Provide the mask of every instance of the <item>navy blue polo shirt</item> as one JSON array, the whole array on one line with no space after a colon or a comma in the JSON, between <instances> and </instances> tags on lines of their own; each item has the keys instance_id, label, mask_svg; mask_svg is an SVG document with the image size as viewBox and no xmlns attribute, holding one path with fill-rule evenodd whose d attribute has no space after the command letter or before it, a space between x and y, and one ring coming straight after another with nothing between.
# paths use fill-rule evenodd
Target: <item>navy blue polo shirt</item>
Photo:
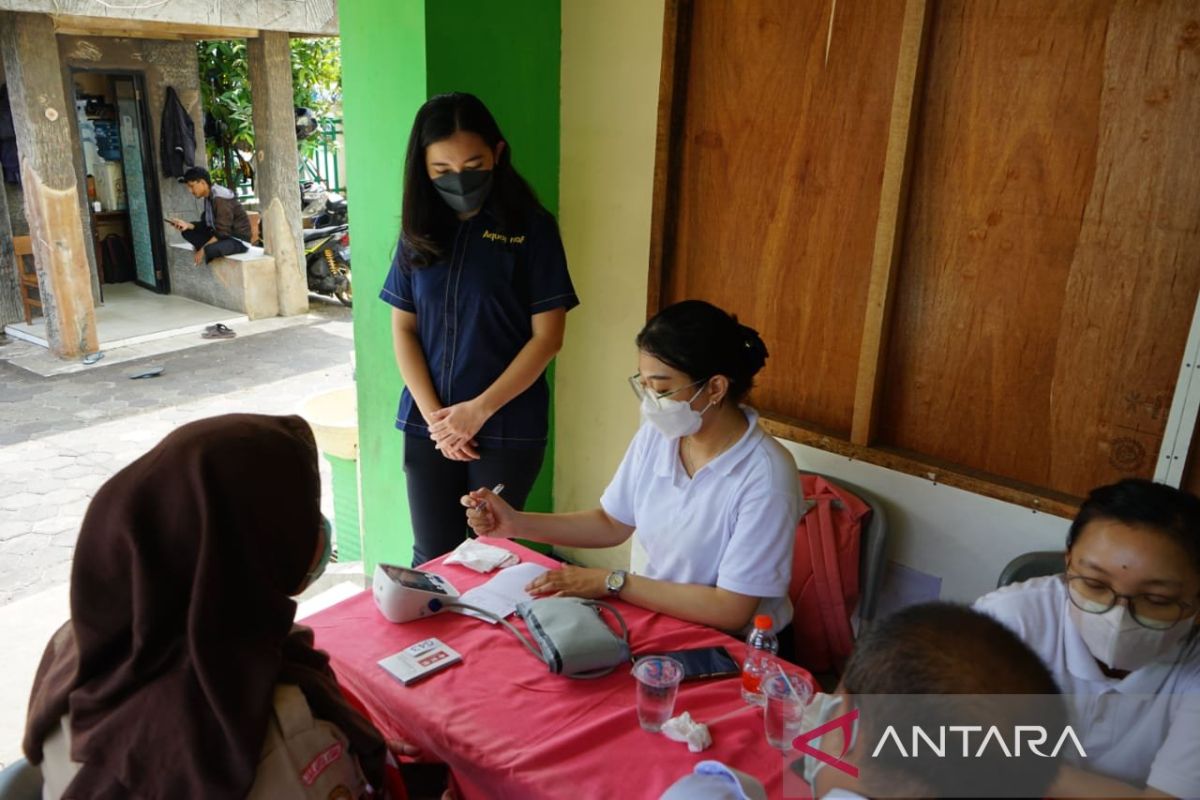
<instances>
[{"instance_id":1,"label":"navy blue polo shirt","mask_svg":"<svg viewBox=\"0 0 1200 800\"><path fill-rule=\"evenodd\" d=\"M571 309L579 303L569 275L564 251L555 220L544 210L532 216L524 233L500 232L495 218L486 205L477 215L458 224L443 260L422 268L411 268L400 244L379 297L394 307L417 315L418 334L436 393L445 407L474 398L490 386L505 370L532 336L532 315L560 308ZM545 446L548 428L549 392L544 373L531 386L495 413L474 437L481 446L527 448ZM407 387L401 396L395 427L428 438L428 428Z\"/></svg>"}]
</instances>

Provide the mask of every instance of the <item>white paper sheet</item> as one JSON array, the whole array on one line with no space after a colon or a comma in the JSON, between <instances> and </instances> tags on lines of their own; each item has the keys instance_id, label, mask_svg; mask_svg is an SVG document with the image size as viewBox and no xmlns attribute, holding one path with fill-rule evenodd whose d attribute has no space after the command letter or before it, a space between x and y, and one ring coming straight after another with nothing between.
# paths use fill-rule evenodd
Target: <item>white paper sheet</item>
<instances>
[{"instance_id":1,"label":"white paper sheet","mask_svg":"<svg viewBox=\"0 0 1200 800\"><path fill-rule=\"evenodd\" d=\"M495 614L499 617L505 617L514 612L518 603L534 598L523 589L527 584L539 575L547 571L547 567L531 562L527 562L500 570L495 576L485 583L466 592L459 598L459 602L479 607ZM461 613L479 618L493 624L496 621L465 609L456 609Z\"/></svg>"}]
</instances>

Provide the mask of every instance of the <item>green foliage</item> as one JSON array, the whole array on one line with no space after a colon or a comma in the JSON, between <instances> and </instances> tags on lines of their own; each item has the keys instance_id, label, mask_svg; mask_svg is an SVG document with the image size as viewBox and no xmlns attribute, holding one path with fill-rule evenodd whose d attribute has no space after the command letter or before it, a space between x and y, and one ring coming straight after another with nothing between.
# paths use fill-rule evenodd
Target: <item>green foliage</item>
<instances>
[{"instance_id":1,"label":"green foliage","mask_svg":"<svg viewBox=\"0 0 1200 800\"><path fill-rule=\"evenodd\" d=\"M341 98L341 79L340 40L335 37L291 39L291 57L294 106L311 108L319 121L334 115ZM334 141L325 128L320 128L317 133L298 143L301 154L305 159L311 158L317 149L322 146L334 148Z\"/></svg>"},{"instance_id":2,"label":"green foliage","mask_svg":"<svg viewBox=\"0 0 1200 800\"><path fill-rule=\"evenodd\" d=\"M242 160L238 150L254 151L251 86L249 81L246 42L242 40L206 40L197 42L203 109L217 130L206 133L206 149L213 180L231 187L252 180L250 166ZM340 40L335 37L290 40L294 105L311 108L319 120L334 114L341 97ZM308 158L319 146L334 147L332 139L323 130L299 143L301 156Z\"/></svg>"}]
</instances>

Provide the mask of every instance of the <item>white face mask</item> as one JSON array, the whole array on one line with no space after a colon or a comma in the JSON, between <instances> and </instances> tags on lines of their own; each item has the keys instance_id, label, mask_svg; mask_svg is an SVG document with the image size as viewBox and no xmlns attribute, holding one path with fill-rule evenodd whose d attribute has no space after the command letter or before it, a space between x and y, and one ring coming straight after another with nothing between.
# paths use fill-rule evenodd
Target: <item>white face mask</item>
<instances>
[{"instance_id":1,"label":"white face mask","mask_svg":"<svg viewBox=\"0 0 1200 800\"><path fill-rule=\"evenodd\" d=\"M712 401L700 412L693 410L690 404L704 390L702 385L689 401L684 401L661 398L656 401L648 395L644 397L641 406L641 412L644 419L654 425L663 437L669 440L673 440L692 435L700 430L702 423L702 414L712 407Z\"/></svg>"},{"instance_id":2,"label":"white face mask","mask_svg":"<svg viewBox=\"0 0 1200 800\"><path fill-rule=\"evenodd\" d=\"M1069 616L1092 655L1099 661L1114 670L1131 671L1173 654L1181 641L1194 626L1186 618L1167 630L1157 630L1144 627L1135 621L1124 604L1119 603L1104 613L1090 613L1084 611L1068 600Z\"/></svg>"}]
</instances>

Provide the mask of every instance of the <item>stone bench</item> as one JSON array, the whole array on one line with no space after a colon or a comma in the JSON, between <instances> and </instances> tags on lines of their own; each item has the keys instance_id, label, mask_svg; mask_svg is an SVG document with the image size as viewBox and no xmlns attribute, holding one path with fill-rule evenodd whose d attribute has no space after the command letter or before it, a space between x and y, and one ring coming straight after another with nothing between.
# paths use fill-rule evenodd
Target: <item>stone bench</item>
<instances>
[{"instance_id":1,"label":"stone bench","mask_svg":"<svg viewBox=\"0 0 1200 800\"><path fill-rule=\"evenodd\" d=\"M219 258L208 264L193 264L194 249L186 243L174 243L169 246L170 291L181 296L208 304L244 313L251 320L279 315L279 295L275 261L273 257L265 254L261 247L252 247L245 253Z\"/></svg>"}]
</instances>

